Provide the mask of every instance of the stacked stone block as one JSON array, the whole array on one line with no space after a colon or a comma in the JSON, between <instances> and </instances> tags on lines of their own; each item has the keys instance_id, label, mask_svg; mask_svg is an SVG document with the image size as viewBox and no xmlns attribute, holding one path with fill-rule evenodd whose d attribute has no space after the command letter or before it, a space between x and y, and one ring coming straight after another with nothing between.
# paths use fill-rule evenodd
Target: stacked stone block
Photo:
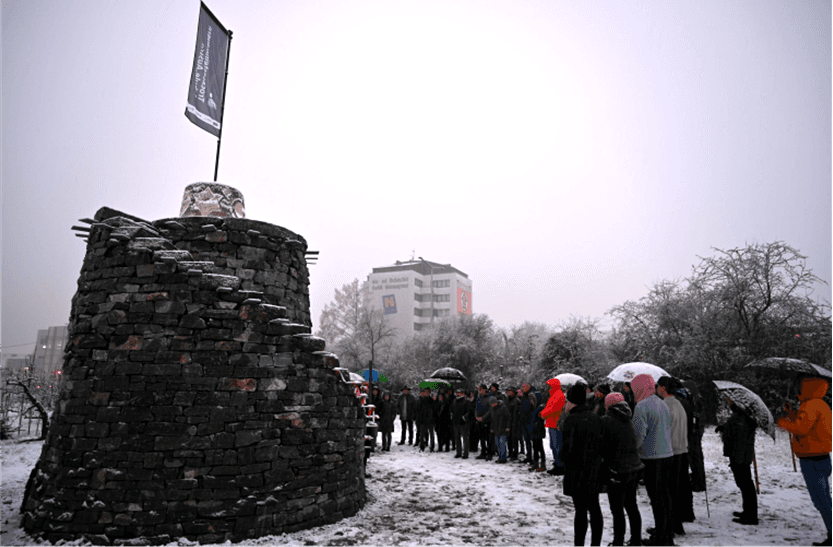
<instances>
[{"instance_id":1,"label":"stacked stone block","mask_svg":"<svg viewBox=\"0 0 833 547\"><path fill-rule=\"evenodd\" d=\"M243 219L181 219L150 223L110 209L101 209L89 233L87 251L72 306L62 388L43 451L27 485L22 509L26 531L52 542L82 539L98 544L163 544L182 537L202 543L219 543L288 532L333 522L356 513L366 502L362 461L365 419L352 387L340 381L337 356L325 351L325 340L310 335L304 240L281 228Z\"/></svg>"}]
</instances>

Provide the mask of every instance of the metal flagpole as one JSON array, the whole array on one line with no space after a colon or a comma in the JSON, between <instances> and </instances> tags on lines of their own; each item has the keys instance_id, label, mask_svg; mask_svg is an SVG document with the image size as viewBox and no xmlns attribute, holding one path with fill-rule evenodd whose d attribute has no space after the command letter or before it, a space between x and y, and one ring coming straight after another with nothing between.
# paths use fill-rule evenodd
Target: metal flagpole
<instances>
[{"instance_id":1,"label":"metal flagpole","mask_svg":"<svg viewBox=\"0 0 833 547\"><path fill-rule=\"evenodd\" d=\"M214 182L217 181L220 151L223 126L224 107L226 98L226 92L228 71L230 56L230 50L232 38L232 31L228 29L228 43L223 92L223 101L221 106L220 125L218 133L217 153L215 163Z\"/></svg>"}]
</instances>

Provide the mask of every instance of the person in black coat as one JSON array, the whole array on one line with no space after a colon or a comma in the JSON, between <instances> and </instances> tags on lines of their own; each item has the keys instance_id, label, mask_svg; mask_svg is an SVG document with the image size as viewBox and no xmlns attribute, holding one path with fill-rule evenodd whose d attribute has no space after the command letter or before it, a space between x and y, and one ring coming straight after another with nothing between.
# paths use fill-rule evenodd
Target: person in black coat
<instances>
[{"instance_id":1,"label":"person in black coat","mask_svg":"<svg viewBox=\"0 0 833 547\"><path fill-rule=\"evenodd\" d=\"M614 392L605 397L606 413L601 419L603 444L601 452L604 465L607 469L608 477L607 493L613 520L613 541L611 545L619 546L624 545L625 527L625 510L627 513L631 534L628 545L641 545L641 516L637 503L637 489L640 470L645 467L638 454L636 433L632 420L631 410L622 393Z\"/></svg>"},{"instance_id":2,"label":"person in black coat","mask_svg":"<svg viewBox=\"0 0 833 547\"><path fill-rule=\"evenodd\" d=\"M402 387L402 392L397 401L397 413L400 417L401 423L401 439L398 445L405 445L406 429L408 436L408 445L413 444L413 426L415 417L416 403L416 397L410 393L409 386Z\"/></svg>"},{"instance_id":3,"label":"person in black coat","mask_svg":"<svg viewBox=\"0 0 833 547\"><path fill-rule=\"evenodd\" d=\"M599 502L599 494L601 490L600 474L602 461L601 449L602 439L602 428L600 419L587 400L587 385L578 382L568 390L567 400L575 405L564 420L561 455L565 468L563 483L563 493L572 497L575 509L574 524L574 545L584 545L588 524L588 512L590 516L591 545L600 545L603 529L603 518Z\"/></svg>"},{"instance_id":4,"label":"person in black coat","mask_svg":"<svg viewBox=\"0 0 833 547\"><path fill-rule=\"evenodd\" d=\"M729 465L736 483L741 491L743 508L742 512L734 512L734 522L746 525L758 525L757 494L751 471L751 465L755 457L754 450L756 422L745 413L730 399L730 408L732 414L725 424L717 427L717 432L721 434L723 445L723 455L729 457Z\"/></svg>"},{"instance_id":5,"label":"person in black coat","mask_svg":"<svg viewBox=\"0 0 833 547\"><path fill-rule=\"evenodd\" d=\"M416 409L416 414L415 418L417 427L417 434L420 451L424 451L425 447L430 445L430 451L434 452L434 436L433 432L434 426L434 410L435 402L431 395L430 389L423 389L420 395Z\"/></svg>"},{"instance_id":6,"label":"person in black coat","mask_svg":"<svg viewBox=\"0 0 833 547\"><path fill-rule=\"evenodd\" d=\"M531 449L529 453L529 460L530 464L529 471L534 472L542 472L546 471L546 456L544 451L543 440L546 435L545 421L540 414L545 406L545 402L541 393L536 391L530 391L527 396L530 403L531 409L529 412L529 423L525 424L525 434L530 440Z\"/></svg>"},{"instance_id":7,"label":"person in black coat","mask_svg":"<svg viewBox=\"0 0 833 547\"><path fill-rule=\"evenodd\" d=\"M531 435L534 416L537 405L538 397L529 397L530 393L538 393L536 389L528 383L522 384L519 399L519 404L518 411L521 430L521 443L522 447L520 452L526 454L526 458L519 463L532 463L533 457L532 439Z\"/></svg>"},{"instance_id":8,"label":"person in black coat","mask_svg":"<svg viewBox=\"0 0 833 547\"><path fill-rule=\"evenodd\" d=\"M471 413L471 401L466 397L464 389L461 387L456 389L456 398L452 401L450 410L452 427L456 445L456 451L455 458L460 458L467 459L469 455L469 431L471 424L470 411Z\"/></svg>"},{"instance_id":9,"label":"person in black coat","mask_svg":"<svg viewBox=\"0 0 833 547\"><path fill-rule=\"evenodd\" d=\"M390 451L392 439L392 433L394 429L394 423L397 410L395 404L392 400L389 392L384 392L380 400L375 402L376 408L376 413L379 418L379 431L382 437L382 451Z\"/></svg>"},{"instance_id":10,"label":"person in black coat","mask_svg":"<svg viewBox=\"0 0 833 547\"><path fill-rule=\"evenodd\" d=\"M437 435L438 451L442 452L444 448L446 452L450 451L452 436L451 407L451 402L444 392L440 392L435 401L435 426Z\"/></svg>"},{"instance_id":11,"label":"person in black coat","mask_svg":"<svg viewBox=\"0 0 833 547\"><path fill-rule=\"evenodd\" d=\"M489 412L491 408L487 402L489 398L487 387L485 385L479 385L478 392L475 402L475 426L478 430L478 438L481 448L481 452L475 459L480 459L491 460L495 451L494 446L494 438L491 434L490 416Z\"/></svg>"}]
</instances>

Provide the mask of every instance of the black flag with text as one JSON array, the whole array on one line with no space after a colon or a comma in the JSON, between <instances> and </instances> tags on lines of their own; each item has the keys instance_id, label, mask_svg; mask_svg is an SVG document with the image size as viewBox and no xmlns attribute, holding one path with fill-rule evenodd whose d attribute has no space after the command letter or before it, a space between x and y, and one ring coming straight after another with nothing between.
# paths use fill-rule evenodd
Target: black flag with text
<instances>
[{"instance_id":1,"label":"black flag with text","mask_svg":"<svg viewBox=\"0 0 833 547\"><path fill-rule=\"evenodd\" d=\"M196 46L185 116L195 124L216 136L220 133L223 98L229 41L228 32L208 9L205 4L201 3Z\"/></svg>"}]
</instances>

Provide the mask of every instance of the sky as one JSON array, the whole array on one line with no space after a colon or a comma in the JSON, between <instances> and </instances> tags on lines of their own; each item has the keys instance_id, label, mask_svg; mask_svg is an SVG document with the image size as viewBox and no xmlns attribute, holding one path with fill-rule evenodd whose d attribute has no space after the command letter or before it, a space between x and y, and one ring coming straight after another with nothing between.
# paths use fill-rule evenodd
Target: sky
<instances>
[{"instance_id":1,"label":"sky","mask_svg":"<svg viewBox=\"0 0 833 547\"><path fill-rule=\"evenodd\" d=\"M314 327L335 289L382 266L419 256L456 267L473 279L472 309L503 327L534 321L553 325L572 316L603 319L612 307L644 296L653 282L687 277L702 256L752 243L783 241L805 254L808 267L825 282L831 282L831 5L829 1L729 0L692 2L640 1L301 1L209 0L207 5L232 34L218 181L244 193L247 218L276 224L300 234L321 257L310 269L310 300ZM196 36L199 1L2 0L2 92L0 122L2 284L0 340L4 353L31 353L37 329L66 324L86 248L70 228L105 205L148 220L177 217L185 186L213 179L217 139L189 122L184 114ZM819 284L815 296L830 302L830 285Z\"/></svg>"}]
</instances>

